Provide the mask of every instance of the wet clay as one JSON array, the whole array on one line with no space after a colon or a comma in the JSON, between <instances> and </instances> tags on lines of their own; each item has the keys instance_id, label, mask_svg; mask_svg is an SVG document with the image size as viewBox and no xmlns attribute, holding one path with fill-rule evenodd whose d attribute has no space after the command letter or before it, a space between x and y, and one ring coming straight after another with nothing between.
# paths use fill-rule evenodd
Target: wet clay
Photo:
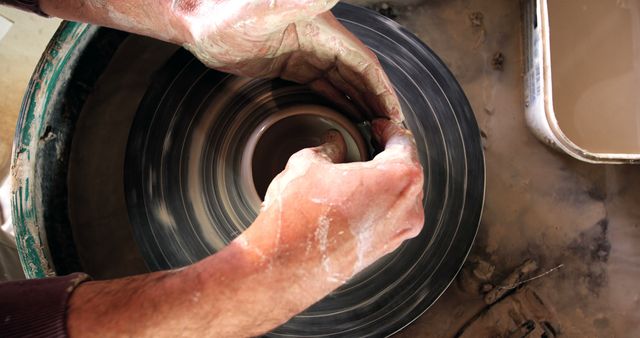
<instances>
[{"instance_id":1,"label":"wet clay","mask_svg":"<svg viewBox=\"0 0 640 338\"><path fill-rule=\"evenodd\" d=\"M548 1L550 31L552 80L554 109L560 128L569 139L581 148L594 153L640 153L640 97L637 92L640 85L640 1L569 0L571 1Z\"/></svg>"}]
</instances>

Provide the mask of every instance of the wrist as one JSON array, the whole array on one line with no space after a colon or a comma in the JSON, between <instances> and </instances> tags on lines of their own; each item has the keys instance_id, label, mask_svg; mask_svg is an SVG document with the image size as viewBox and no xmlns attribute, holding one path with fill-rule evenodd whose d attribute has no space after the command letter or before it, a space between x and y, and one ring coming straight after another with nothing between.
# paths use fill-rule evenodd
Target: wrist
<instances>
[{"instance_id":1,"label":"wrist","mask_svg":"<svg viewBox=\"0 0 640 338\"><path fill-rule=\"evenodd\" d=\"M172 28L174 38L170 42L182 45L190 44L194 41L192 31L192 25L188 12L185 11L183 3L191 3L192 1L163 0L158 2L162 8L162 12L167 13L166 15L168 23ZM191 4L191 8L195 9L200 4Z\"/></svg>"},{"instance_id":2,"label":"wrist","mask_svg":"<svg viewBox=\"0 0 640 338\"><path fill-rule=\"evenodd\" d=\"M214 304L224 312L208 311L199 311L209 318L202 321L208 322L211 327L222 328L216 335L222 337L259 336L283 323L301 310L298 306L292 305L286 296L288 290L281 288L287 284L281 279L286 275L281 269L270 266L264 256L256 250L249 249L239 240L235 240L222 250L215 254L199 262L179 271L181 281L185 281L184 289L193 297L198 299L197 304Z\"/></svg>"},{"instance_id":3,"label":"wrist","mask_svg":"<svg viewBox=\"0 0 640 338\"><path fill-rule=\"evenodd\" d=\"M277 270L290 276L297 285L304 285L306 290L322 296L330 292L345 282L356 272L354 269L356 261L355 239L344 216L335 208L319 208L317 204L300 197L292 199L297 202L290 204L291 200L282 202L283 208L276 202L262 211L252 226L248 229L236 240L258 259L266 261L270 270Z\"/></svg>"}]
</instances>

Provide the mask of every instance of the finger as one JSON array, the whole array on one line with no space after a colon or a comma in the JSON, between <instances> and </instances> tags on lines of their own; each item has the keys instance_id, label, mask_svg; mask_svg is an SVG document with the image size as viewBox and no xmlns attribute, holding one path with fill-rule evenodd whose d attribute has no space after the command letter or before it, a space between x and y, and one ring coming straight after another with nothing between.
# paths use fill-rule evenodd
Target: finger
<instances>
[{"instance_id":1,"label":"finger","mask_svg":"<svg viewBox=\"0 0 640 338\"><path fill-rule=\"evenodd\" d=\"M376 110L379 116L385 116L395 122L399 122L403 121L400 104L396 94L388 78L374 53L369 49L356 37L341 24L337 20L331 13L326 13L319 16L319 21L324 21L324 28L328 30L325 34L332 36L339 35L343 44L342 49L337 55L337 63L340 72L344 79L354 87L359 88L361 93L365 96L371 96L373 101L368 105Z\"/></svg>"},{"instance_id":2,"label":"finger","mask_svg":"<svg viewBox=\"0 0 640 338\"><path fill-rule=\"evenodd\" d=\"M372 127L373 135L380 144L384 146L384 151L377 155L374 160L382 161L400 157L408 159L413 162L418 162L417 147L413 136L410 131L391 121L383 119L377 119L372 122Z\"/></svg>"},{"instance_id":3,"label":"finger","mask_svg":"<svg viewBox=\"0 0 640 338\"><path fill-rule=\"evenodd\" d=\"M379 116L387 117L398 124L405 120L401 111L401 107L396 93L387 75L376 57L376 58L370 61L369 65L365 68L363 72L356 74L360 76L362 82L367 86L366 93L372 96L370 100L375 103L378 110Z\"/></svg>"},{"instance_id":4,"label":"finger","mask_svg":"<svg viewBox=\"0 0 640 338\"><path fill-rule=\"evenodd\" d=\"M291 54L282 68L280 78L302 84L309 84L311 89L315 91L336 104L339 108L344 109L348 116L353 118L357 121L372 120L373 115L361 93L344 80L338 70L335 66L326 67L327 69L318 68L318 64L325 66L315 56L309 53L302 53L299 52Z\"/></svg>"},{"instance_id":5,"label":"finger","mask_svg":"<svg viewBox=\"0 0 640 338\"><path fill-rule=\"evenodd\" d=\"M381 119L376 119L371 122L371 126L373 133L373 135L380 144L386 147L396 144L400 143L404 144L405 143L412 138L410 131L404 128L399 125L388 120L380 118Z\"/></svg>"},{"instance_id":6,"label":"finger","mask_svg":"<svg viewBox=\"0 0 640 338\"><path fill-rule=\"evenodd\" d=\"M316 147L303 149L293 154L289 159L285 168L285 173L291 168L306 168L313 165L315 163L339 163L344 161L347 149L345 140L339 131L335 130L328 130L322 137L322 144Z\"/></svg>"},{"instance_id":7,"label":"finger","mask_svg":"<svg viewBox=\"0 0 640 338\"><path fill-rule=\"evenodd\" d=\"M310 89L324 97L335 104L344 114L354 121L365 121L365 116L354 106L353 102L349 101L344 95L344 94L337 89L326 79L317 79L309 84Z\"/></svg>"},{"instance_id":8,"label":"finger","mask_svg":"<svg viewBox=\"0 0 640 338\"><path fill-rule=\"evenodd\" d=\"M360 95L356 90L352 88L348 90L344 87L350 87L340 76L335 67L327 59L322 59L312 52L308 52L298 51L291 54L283 65L280 77L286 80L309 85L310 89L324 97L335 104L343 113L355 121L361 121L370 120L370 117L365 119L360 110L344 94L348 94ZM327 75L330 71L337 74L334 79ZM343 87L336 86L338 81L344 83Z\"/></svg>"},{"instance_id":9,"label":"finger","mask_svg":"<svg viewBox=\"0 0 640 338\"><path fill-rule=\"evenodd\" d=\"M333 86L345 94L362 110L364 114L367 118L367 120L371 120L375 116L366 101L361 92L345 80L337 68L332 68L326 75L326 76Z\"/></svg>"},{"instance_id":10,"label":"finger","mask_svg":"<svg viewBox=\"0 0 640 338\"><path fill-rule=\"evenodd\" d=\"M343 137L339 131L335 130L329 130L324 134L322 139L323 143L321 146L313 148L316 153L321 157L330 161L334 163L339 163L344 162L346 155L347 148L346 143Z\"/></svg>"},{"instance_id":11,"label":"finger","mask_svg":"<svg viewBox=\"0 0 640 338\"><path fill-rule=\"evenodd\" d=\"M347 148L344 138L340 132L336 130L329 130L323 135L322 140L323 144L317 147L303 149L293 154L288 161L284 171L278 174L268 186L261 209L264 210L270 206L283 193L283 189L293 180L305 174L309 168L320 162L331 163L340 163L345 160Z\"/></svg>"},{"instance_id":12,"label":"finger","mask_svg":"<svg viewBox=\"0 0 640 338\"><path fill-rule=\"evenodd\" d=\"M395 122L399 123L403 121L399 102L395 91L392 87L388 78L378 61L373 54L356 51L350 55L339 58L339 69L344 79L354 87L358 88L378 117L386 117ZM357 68L363 64L367 65L363 68Z\"/></svg>"},{"instance_id":13,"label":"finger","mask_svg":"<svg viewBox=\"0 0 640 338\"><path fill-rule=\"evenodd\" d=\"M321 78L323 75L323 70L316 67L313 63L309 62L309 56L301 52L293 52L283 65L280 75L280 78L302 84L310 83L317 79Z\"/></svg>"}]
</instances>

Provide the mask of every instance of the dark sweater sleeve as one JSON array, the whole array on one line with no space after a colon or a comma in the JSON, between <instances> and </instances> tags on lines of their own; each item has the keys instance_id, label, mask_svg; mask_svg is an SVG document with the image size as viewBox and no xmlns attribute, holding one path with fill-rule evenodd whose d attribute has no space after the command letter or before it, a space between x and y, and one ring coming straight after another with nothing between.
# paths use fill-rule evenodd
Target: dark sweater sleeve
<instances>
[{"instance_id":1,"label":"dark sweater sleeve","mask_svg":"<svg viewBox=\"0 0 640 338\"><path fill-rule=\"evenodd\" d=\"M0 336L5 337L67 337L66 322L66 311L70 296L76 286L90 278L84 273L75 273L68 276L7 282L0 284Z\"/></svg>"},{"instance_id":2,"label":"dark sweater sleeve","mask_svg":"<svg viewBox=\"0 0 640 338\"><path fill-rule=\"evenodd\" d=\"M20 9L38 14L47 17L47 16L40 8L39 4L39 0L0 0L0 4L5 4Z\"/></svg>"}]
</instances>

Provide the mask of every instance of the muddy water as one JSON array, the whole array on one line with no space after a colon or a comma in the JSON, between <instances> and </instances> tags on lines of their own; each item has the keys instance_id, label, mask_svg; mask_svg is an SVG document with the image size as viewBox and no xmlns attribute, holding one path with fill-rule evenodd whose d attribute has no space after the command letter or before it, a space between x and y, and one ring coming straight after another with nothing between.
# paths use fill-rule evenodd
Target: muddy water
<instances>
[{"instance_id":1,"label":"muddy water","mask_svg":"<svg viewBox=\"0 0 640 338\"><path fill-rule=\"evenodd\" d=\"M589 151L599 153L640 153L640 56L640 0L632 0L605 1L599 0L551 0L548 5L549 12L554 109L560 128L578 146Z\"/></svg>"}]
</instances>

